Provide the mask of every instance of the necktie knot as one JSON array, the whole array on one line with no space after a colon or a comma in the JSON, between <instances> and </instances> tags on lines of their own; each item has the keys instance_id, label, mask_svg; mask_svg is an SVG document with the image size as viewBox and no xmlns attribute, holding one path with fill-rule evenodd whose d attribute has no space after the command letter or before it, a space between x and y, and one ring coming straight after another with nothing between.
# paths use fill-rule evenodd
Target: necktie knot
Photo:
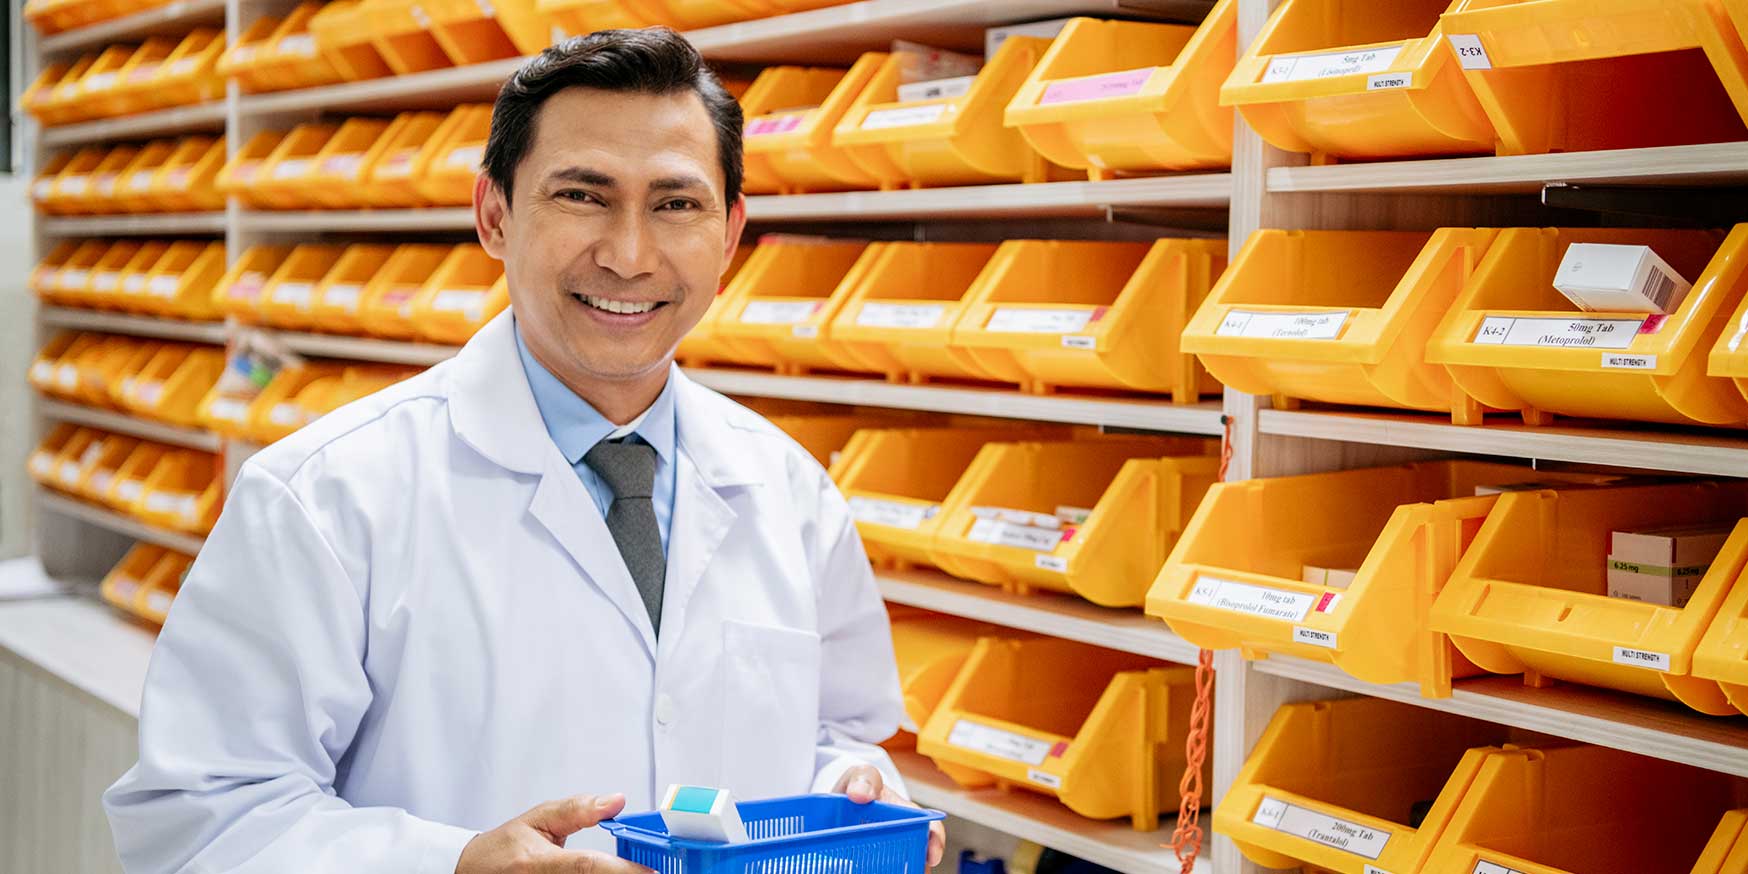
<instances>
[{"instance_id":1,"label":"necktie knot","mask_svg":"<svg viewBox=\"0 0 1748 874\"><path fill-rule=\"evenodd\" d=\"M604 440L589 450L583 460L608 486L613 492L615 500L640 499L652 499L656 464L656 452L653 447L640 442Z\"/></svg>"}]
</instances>

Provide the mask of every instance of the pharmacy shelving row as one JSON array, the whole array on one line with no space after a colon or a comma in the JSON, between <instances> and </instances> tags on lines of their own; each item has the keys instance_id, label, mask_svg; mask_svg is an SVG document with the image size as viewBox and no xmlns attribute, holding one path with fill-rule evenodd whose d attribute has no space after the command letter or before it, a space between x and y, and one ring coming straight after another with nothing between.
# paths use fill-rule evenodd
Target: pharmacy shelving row
<instances>
[{"instance_id":1,"label":"pharmacy shelving row","mask_svg":"<svg viewBox=\"0 0 1748 874\"><path fill-rule=\"evenodd\" d=\"M214 101L190 106L179 106L151 112L45 128L42 133L41 146L51 149L196 132L217 132L225 130L227 113L224 101Z\"/></svg>"},{"instance_id":2,"label":"pharmacy shelving row","mask_svg":"<svg viewBox=\"0 0 1748 874\"><path fill-rule=\"evenodd\" d=\"M39 488L36 492L36 506L41 510L72 519L140 541L154 544L190 555L198 553L204 542L204 538L147 524L123 514Z\"/></svg>"},{"instance_id":3,"label":"pharmacy shelving row","mask_svg":"<svg viewBox=\"0 0 1748 874\"><path fill-rule=\"evenodd\" d=\"M126 413L44 398L39 401L38 414L51 421L72 423L137 437L155 442L215 453L225 448L223 438L207 430L183 427L134 416Z\"/></svg>"},{"instance_id":4,"label":"pharmacy shelving row","mask_svg":"<svg viewBox=\"0 0 1748 874\"><path fill-rule=\"evenodd\" d=\"M196 322L67 307L40 307L38 311L39 322L46 328L66 330L93 331L199 343L222 344L228 340L227 328L223 322Z\"/></svg>"},{"instance_id":5,"label":"pharmacy shelving row","mask_svg":"<svg viewBox=\"0 0 1748 874\"><path fill-rule=\"evenodd\" d=\"M1544 185L1560 183L1654 186L1740 185L1748 181L1748 142L1721 143L1529 155L1471 157L1312 166L1279 166L1268 169L1265 182L1270 193L1293 194L1319 193L1458 194L1518 194L1538 192Z\"/></svg>"},{"instance_id":6,"label":"pharmacy shelving row","mask_svg":"<svg viewBox=\"0 0 1748 874\"><path fill-rule=\"evenodd\" d=\"M197 26L224 23L226 15L226 0L176 0L170 3L130 15L41 37L37 44L39 52L46 55L100 47L156 35L181 33Z\"/></svg>"},{"instance_id":7,"label":"pharmacy shelving row","mask_svg":"<svg viewBox=\"0 0 1748 874\"><path fill-rule=\"evenodd\" d=\"M226 234L229 225L226 212L210 212L105 215L95 216L45 217L39 220L37 227L40 233L49 237L95 237L193 234L204 235Z\"/></svg>"}]
</instances>

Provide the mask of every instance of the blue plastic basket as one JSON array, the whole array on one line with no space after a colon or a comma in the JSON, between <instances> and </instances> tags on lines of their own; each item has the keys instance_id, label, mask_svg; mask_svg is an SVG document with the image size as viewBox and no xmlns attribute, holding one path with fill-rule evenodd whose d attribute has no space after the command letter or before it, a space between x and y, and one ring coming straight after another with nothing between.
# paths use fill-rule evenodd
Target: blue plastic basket
<instances>
[{"instance_id":1,"label":"blue plastic basket","mask_svg":"<svg viewBox=\"0 0 1748 874\"><path fill-rule=\"evenodd\" d=\"M750 840L743 844L723 844L670 838L659 812L626 815L601 825L616 837L618 856L665 874L925 874L930 823L945 818L941 812L882 803L858 804L844 796L824 794L736 803Z\"/></svg>"}]
</instances>

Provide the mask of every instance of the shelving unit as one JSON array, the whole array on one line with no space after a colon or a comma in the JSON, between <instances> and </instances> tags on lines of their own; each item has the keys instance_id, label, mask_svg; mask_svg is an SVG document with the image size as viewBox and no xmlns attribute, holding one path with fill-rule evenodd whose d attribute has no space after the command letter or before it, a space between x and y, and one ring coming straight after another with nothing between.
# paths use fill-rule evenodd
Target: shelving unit
<instances>
[{"instance_id":1,"label":"shelving unit","mask_svg":"<svg viewBox=\"0 0 1748 874\"><path fill-rule=\"evenodd\" d=\"M153 526L122 514L40 488L36 492L36 502L39 509L73 519L141 541L155 544L189 554L197 553L204 542L204 538Z\"/></svg>"},{"instance_id":2,"label":"shelving unit","mask_svg":"<svg viewBox=\"0 0 1748 874\"><path fill-rule=\"evenodd\" d=\"M120 412L47 399L41 399L37 411L47 419L92 427L162 443L215 453L223 450L224 442L220 436L208 431L182 427L146 419Z\"/></svg>"},{"instance_id":3,"label":"shelving unit","mask_svg":"<svg viewBox=\"0 0 1748 874\"><path fill-rule=\"evenodd\" d=\"M1544 184L1565 183L1653 186L1738 185L1748 182L1748 148L1742 142L1534 155L1393 161L1315 166L1279 166L1268 169L1266 179L1269 193L1396 193L1524 194L1538 192Z\"/></svg>"},{"instance_id":4,"label":"shelving unit","mask_svg":"<svg viewBox=\"0 0 1748 874\"><path fill-rule=\"evenodd\" d=\"M55 237L138 236L191 234L198 235L214 235L227 233L227 220L225 212L195 212L187 213L88 216L44 218L38 223L39 230L43 235Z\"/></svg>"},{"instance_id":5,"label":"shelving unit","mask_svg":"<svg viewBox=\"0 0 1748 874\"><path fill-rule=\"evenodd\" d=\"M227 116L226 105L222 100L189 106L173 107L157 111L97 120L45 129L40 140L45 148L63 148L110 141L164 136L193 132L216 132L224 130Z\"/></svg>"},{"instance_id":6,"label":"shelving unit","mask_svg":"<svg viewBox=\"0 0 1748 874\"><path fill-rule=\"evenodd\" d=\"M98 49L110 44L156 35L181 33L197 26L225 23L225 0L178 0L168 4L131 15L42 37L37 42L38 51L44 55L69 52L85 49Z\"/></svg>"},{"instance_id":7,"label":"shelving unit","mask_svg":"<svg viewBox=\"0 0 1748 874\"><path fill-rule=\"evenodd\" d=\"M43 307L38 310L39 322L46 327L125 334L169 340L214 344L224 344L229 334L223 322L193 322L64 307Z\"/></svg>"}]
</instances>

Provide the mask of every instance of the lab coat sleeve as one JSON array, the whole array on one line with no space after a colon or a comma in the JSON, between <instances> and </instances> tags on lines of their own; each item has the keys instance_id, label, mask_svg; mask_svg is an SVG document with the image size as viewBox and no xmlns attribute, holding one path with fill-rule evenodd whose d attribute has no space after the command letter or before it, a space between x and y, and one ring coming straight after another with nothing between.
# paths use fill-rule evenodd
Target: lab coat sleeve
<instances>
[{"instance_id":1,"label":"lab coat sleeve","mask_svg":"<svg viewBox=\"0 0 1748 874\"><path fill-rule=\"evenodd\" d=\"M103 797L124 869L131 874L182 872L343 872L384 871L453 874L460 852L477 832L420 819L393 808L355 808L335 794L336 771L373 696L363 665L367 629L364 592L297 497L276 477L252 464L245 466L220 519L179 593L148 670L139 730L140 760Z\"/></svg>"},{"instance_id":2,"label":"lab coat sleeve","mask_svg":"<svg viewBox=\"0 0 1748 874\"><path fill-rule=\"evenodd\" d=\"M903 706L887 613L846 501L823 474L815 528L820 539L816 554L820 631L822 642L820 716L813 792L830 792L848 769L861 764L874 765L884 774L886 785L908 798L903 781L889 755L877 744L895 734L902 720Z\"/></svg>"}]
</instances>

